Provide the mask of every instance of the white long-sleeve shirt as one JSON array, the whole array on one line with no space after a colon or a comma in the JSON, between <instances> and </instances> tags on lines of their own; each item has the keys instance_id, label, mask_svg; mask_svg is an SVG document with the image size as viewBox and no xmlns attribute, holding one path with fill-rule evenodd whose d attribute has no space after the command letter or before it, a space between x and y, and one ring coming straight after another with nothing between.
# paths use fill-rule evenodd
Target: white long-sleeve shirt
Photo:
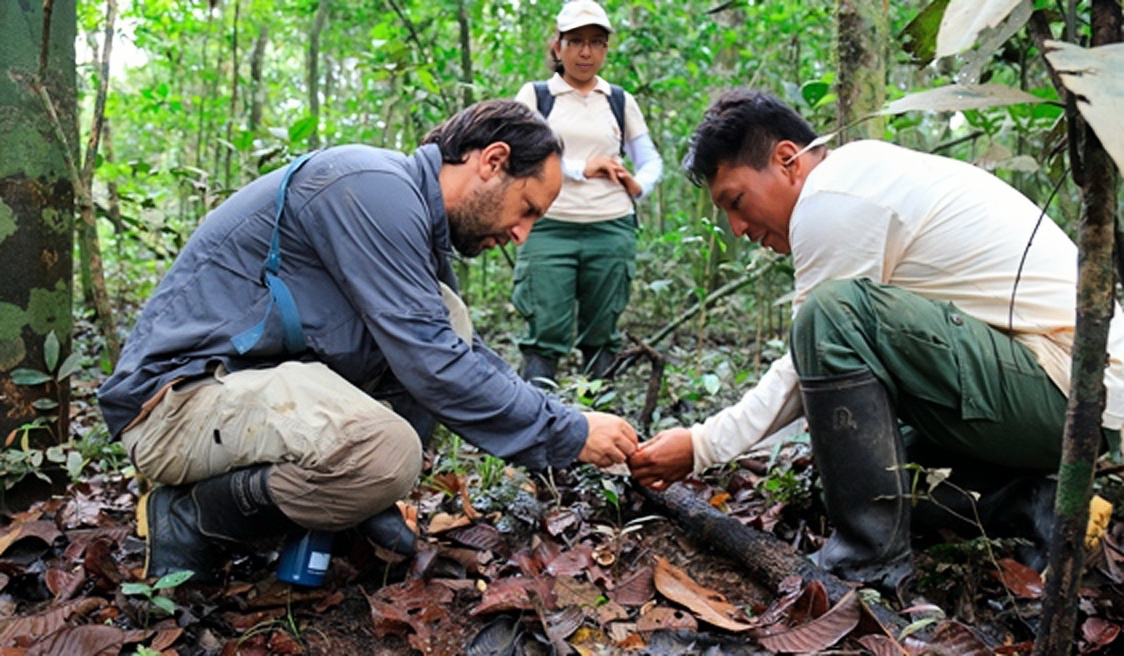
<instances>
[{"instance_id":1,"label":"white long-sleeve shirt","mask_svg":"<svg viewBox=\"0 0 1124 656\"><path fill-rule=\"evenodd\" d=\"M1055 385L1068 394L1076 308L1077 248L1065 233L1029 199L988 172L958 160L920 153L878 141L858 141L833 150L807 177L793 212L788 229L795 272L794 316L813 287L826 280L866 278L901 288L935 300L954 303L961 310L1009 334L1029 348ZM790 352L773 363L756 386L738 402L691 428L696 472L735 457L802 414L799 384ZM1118 306L1110 327L1105 383L1108 394L1102 424L1115 430L1124 426L1124 326Z\"/></svg>"}]
</instances>

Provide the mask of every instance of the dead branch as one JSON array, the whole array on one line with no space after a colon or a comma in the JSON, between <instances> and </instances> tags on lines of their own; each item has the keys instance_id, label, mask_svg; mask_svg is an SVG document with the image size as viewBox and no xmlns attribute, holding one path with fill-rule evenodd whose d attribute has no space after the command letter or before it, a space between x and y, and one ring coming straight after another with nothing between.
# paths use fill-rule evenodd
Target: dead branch
<instances>
[{"instance_id":1,"label":"dead branch","mask_svg":"<svg viewBox=\"0 0 1124 656\"><path fill-rule=\"evenodd\" d=\"M691 540L700 545L705 545L743 565L751 577L776 591L784 579L795 574L807 581L816 580L823 584L833 604L853 588L834 575L818 567L806 558L795 552L793 548L772 535L746 526L700 499L681 484L676 484L661 492L642 487L637 488L647 500L680 525ZM905 620L886 607L875 603L864 603L866 607L891 637L896 637L908 625Z\"/></svg>"}]
</instances>

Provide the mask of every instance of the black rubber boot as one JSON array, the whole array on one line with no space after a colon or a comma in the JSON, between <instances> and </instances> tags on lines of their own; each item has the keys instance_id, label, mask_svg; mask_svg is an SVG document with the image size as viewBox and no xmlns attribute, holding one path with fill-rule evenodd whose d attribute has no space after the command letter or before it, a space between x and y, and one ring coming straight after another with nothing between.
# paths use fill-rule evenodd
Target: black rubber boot
<instances>
[{"instance_id":1,"label":"black rubber boot","mask_svg":"<svg viewBox=\"0 0 1124 656\"><path fill-rule=\"evenodd\" d=\"M298 528L275 504L267 484L269 465L261 465L222 474L190 485L156 487L137 507L145 516L139 523L143 527L146 540L145 577L158 577L174 571L189 570L194 572L193 581L205 583L218 581L226 546L283 534Z\"/></svg>"},{"instance_id":2,"label":"black rubber boot","mask_svg":"<svg viewBox=\"0 0 1124 656\"><path fill-rule=\"evenodd\" d=\"M1026 545L1015 550L1021 563L1041 571L1046 563L1048 542L1055 518L1054 507L1056 480L1046 472L1011 468L947 450L917 435L917 439L906 439L907 460L928 470L948 469L948 478L930 489L925 485L912 506L911 526L915 537L943 539L942 532L950 531L962 537L973 538L985 533L989 538L1021 538L1027 541Z\"/></svg>"},{"instance_id":3,"label":"black rubber boot","mask_svg":"<svg viewBox=\"0 0 1124 656\"><path fill-rule=\"evenodd\" d=\"M393 505L385 510L366 519L356 527L360 534L376 545L401 556L412 557L417 553L416 536L406 523L397 505Z\"/></svg>"},{"instance_id":4,"label":"black rubber boot","mask_svg":"<svg viewBox=\"0 0 1124 656\"><path fill-rule=\"evenodd\" d=\"M608 346L594 347L583 347L579 347L583 356L583 372L589 379L600 379L605 378L616 359L616 353L611 350Z\"/></svg>"},{"instance_id":5,"label":"black rubber boot","mask_svg":"<svg viewBox=\"0 0 1124 656\"><path fill-rule=\"evenodd\" d=\"M522 366L520 370L520 376L525 380L539 387L548 388L556 387L556 382L557 359L529 351L524 351Z\"/></svg>"},{"instance_id":6,"label":"black rubber boot","mask_svg":"<svg viewBox=\"0 0 1124 656\"><path fill-rule=\"evenodd\" d=\"M908 473L900 467L904 464L904 449L892 405L882 384L867 369L839 376L801 379L801 388L816 466L822 484L828 518L835 529L821 550L811 555L813 562L845 579L860 581L892 590L912 571L909 535L910 509Z\"/></svg>"}]
</instances>

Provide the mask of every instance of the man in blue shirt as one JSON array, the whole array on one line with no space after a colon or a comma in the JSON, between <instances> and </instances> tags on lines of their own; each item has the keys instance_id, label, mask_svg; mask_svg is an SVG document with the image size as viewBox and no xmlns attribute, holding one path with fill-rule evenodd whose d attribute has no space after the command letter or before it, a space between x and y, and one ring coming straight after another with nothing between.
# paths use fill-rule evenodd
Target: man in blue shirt
<instances>
[{"instance_id":1,"label":"man in blue shirt","mask_svg":"<svg viewBox=\"0 0 1124 656\"><path fill-rule=\"evenodd\" d=\"M472 332L450 264L454 249L466 257L508 241L521 242L561 189L560 143L539 115L515 101L487 101L471 106L434 129L412 155L357 145L331 147L288 169L275 171L245 186L209 214L189 240L143 310L112 376L99 389L99 401L110 430L121 438L139 472L160 485L138 503L138 529L147 535L146 576L190 568L202 580L214 579L225 546L302 528L338 530L354 526L376 543L406 555L413 552L413 534L406 529L393 503L412 488L420 471L424 444L437 421L481 449L527 467L565 466L576 460L602 466L625 461L636 447L635 431L623 419L603 413L579 412L525 383Z\"/></svg>"}]
</instances>

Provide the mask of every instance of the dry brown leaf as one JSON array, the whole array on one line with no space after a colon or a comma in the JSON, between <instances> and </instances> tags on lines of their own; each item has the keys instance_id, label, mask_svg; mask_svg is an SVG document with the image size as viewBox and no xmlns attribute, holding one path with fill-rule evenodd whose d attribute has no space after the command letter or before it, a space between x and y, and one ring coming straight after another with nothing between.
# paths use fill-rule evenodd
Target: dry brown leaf
<instances>
[{"instance_id":1,"label":"dry brown leaf","mask_svg":"<svg viewBox=\"0 0 1124 656\"><path fill-rule=\"evenodd\" d=\"M183 628L179 627L161 629L157 631L148 647L155 651L162 651L171 647L175 642L183 633Z\"/></svg>"},{"instance_id":2,"label":"dry brown leaf","mask_svg":"<svg viewBox=\"0 0 1124 656\"><path fill-rule=\"evenodd\" d=\"M566 508L557 508L546 512L543 517L543 523L548 533L552 536L556 537L568 529L576 525L580 522L579 516L570 509Z\"/></svg>"},{"instance_id":3,"label":"dry brown leaf","mask_svg":"<svg viewBox=\"0 0 1124 656\"><path fill-rule=\"evenodd\" d=\"M479 603L471 609L469 614L474 616L480 614L491 612L500 612L510 610L529 610L534 608L534 604L528 592L533 592L541 600L545 607L552 608L556 607L550 580L545 578L515 577L508 577L492 582L488 587Z\"/></svg>"},{"instance_id":4,"label":"dry brown leaf","mask_svg":"<svg viewBox=\"0 0 1124 656\"><path fill-rule=\"evenodd\" d=\"M927 643L911 637L905 639L905 646L912 652L923 652L928 649L930 653L947 654L955 654L959 656L993 656L993 650L989 649L980 638L975 635L967 626L955 621L943 621L935 631L933 639Z\"/></svg>"},{"instance_id":5,"label":"dry brown leaf","mask_svg":"<svg viewBox=\"0 0 1124 656\"><path fill-rule=\"evenodd\" d=\"M687 607L702 620L717 627L736 632L750 630L753 625L737 621L732 617L742 614L740 610L729 602L718 592L695 583L684 571L672 565L664 557L657 557L654 572L654 583L657 590L667 598Z\"/></svg>"},{"instance_id":6,"label":"dry brown leaf","mask_svg":"<svg viewBox=\"0 0 1124 656\"><path fill-rule=\"evenodd\" d=\"M447 608L453 600L453 592L442 585L416 580L381 588L372 594L364 593L370 605L372 621L376 636L383 637L389 634L401 634L405 631L408 642L416 649L432 656L456 655L463 651L462 637L447 629L451 623Z\"/></svg>"},{"instance_id":7,"label":"dry brown leaf","mask_svg":"<svg viewBox=\"0 0 1124 656\"><path fill-rule=\"evenodd\" d=\"M571 576L585 573L591 565L591 547L587 544L581 544L570 550L561 552L548 563L545 570L548 574L559 576Z\"/></svg>"},{"instance_id":8,"label":"dry brown leaf","mask_svg":"<svg viewBox=\"0 0 1124 656\"><path fill-rule=\"evenodd\" d=\"M467 486L461 486L459 493L462 511L467 518L471 520L478 520L481 516L479 512L473 506L469 497L469 491Z\"/></svg>"},{"instance_id":9,"label":"dry brown leaf","mask_svg":"<svg viewBox=\"0 0 1124 656\"><path fill-rule=\"evenodd\" d=\"M493 525L478 523L468 526L452 528L445 533L447 538L465 546L480 550L493 551L504 548L505 544L503 537Z\"/></svg>"},{"instance_id":10,"label":"dry brown leaf","mask_svg":"<svg viewBox=\"0 0 1124 656\"><path fill-rule=\"evenodd\" d=\"M874 656L901 656L904 652L903 648L894 640L888 636L876 634L868 634L858 639L859 643Z\"/></svg>"},{"instance_id":11,"label":"dry brown leaf","mask_svg":"<svg viewBox=\"0 0 1124 656\"><path fill-rule=\"evenodd\" d=\"M1043 581L1036 570L1010 558L1002 558L997 561L999 571L992 571L991 576L998 579L1009 592L1018 597L1030 599L1040 599L1043 594Z\"/></svg>"},{"instance_id":12,"label":"dry brown leaf","mask_svg":"<svg viewBox=\"0 0 1124 656\"><path fill-rule=\"evenodd\" d=\"M62 601L70 599L86 579L85 573L80 569L73 571L67 571L52 567L44 573L43 582L54 597L56 601Z\"/></svg>"},{"instance_id":13,"label":"dry brown leaf","mask_svg":"<svg viewBox=\"0 0 1124 656\"><path fill-rule=\"evenodd\" d=\"M652 568L646 566L629 573L625 578L618 582L615 588L609 592L608 596L615 601L623 606L630 607L640 606L652 599L655 592Z\"/></svg>"},{"instance_id":14,"label":"dry brown leaf","mask_svg":"<svg viewBox=\"0 0 1124 656\"><path fill-rule=\"evenodd\" d=\"M108 603L104 598L91 597L65 603L38 614L11 618L0 623L0 645L21 644L25 646L61 630L72 615L85 615L103 607Z\"/></svg>"},{"instance_id":15,"label":"dry brown leaf","mask_svg":"<svg viewBox=\"0 0 1124 656\"><path fill-rule=\"evenodd\" d=\"M658 630L672 630L685 629L691 631L696 631L698 627L695 617L688 613L679 609L656 606L640 616L637 622L636 629L638 633L648 633Z\"/></svg>"},{"instance_id":16,"label":"dry brown leaf","mask_svg":"<svg viewBox=\"0 0 1124 656\"><path fill-rule=\"evenodd\" d=\"M1080 629L1082 639L1086 647L1101 648L1113 642L1118 636L1120 632L1120 627L1117 623L1109 621L1099 617L1089 617L1082 624Z\"/></svg>"},{"instance_id":17,"label":"dry brown leaf","mask_svg":"<svg viewBox=\"0 0 1124 656\"><path fill-rule=\"evenodd\" d=\"M430 535L435 535L456 528L470 525L471 521L463 515L453 515L443 512L438 512L430 519L427 530Z\"/></svg>"},{"instance_id":18,"label":"dry brown leaf","mask_svg":"<svg viewBox=\"0 0 1124 656\"><path fill-rule=\"evenodd\" d=\"M592 615L599 599L603 594L600 588L590 582L579 580L571 576L557 576L554 580L552 589L555 597L555 602L558 607L576 606Z\"/></svg>"},{"instance_id":19,"label":"dry brown leaf","mask_svg":"<svg viewBox=\"0 0 1124 656\"><path fill-rule=\"evenodd\" d=\"M52 521L42 520L33 520L15 522L10 526L8 532L0 537L0 554L6 552L8 548L18 540L29 537L38 538L50 546L61 533Z\"/></svg>"},{"instance_id":20,"label":"dry brown leaf","mask_svg":"<svg viewBox=\"0 0 1124 656\"><path fill-rule=\"evenodd\" d=\"M755 635L763 647L771 651L807 653L819 652L835 644L857 626L860 616L860 604L856 592L852 589L828 612L813 620L782 632L768 635Z\"/></svg>"},{"instance_id":21,"label":"dry brown leaf","mask_svg":"<svg viewBox=\"0 0 1124 656\"><path fill-rule=\"evenodd\" d=\"M66 627L39 640L26 652L26 656L43 656L59 654L81 654L85 656L116 656L123 648L126 642L134 642L144 637L142 632L127 632L113 626L96 624L70 627Z\"/></svg>"}]
</instances>

